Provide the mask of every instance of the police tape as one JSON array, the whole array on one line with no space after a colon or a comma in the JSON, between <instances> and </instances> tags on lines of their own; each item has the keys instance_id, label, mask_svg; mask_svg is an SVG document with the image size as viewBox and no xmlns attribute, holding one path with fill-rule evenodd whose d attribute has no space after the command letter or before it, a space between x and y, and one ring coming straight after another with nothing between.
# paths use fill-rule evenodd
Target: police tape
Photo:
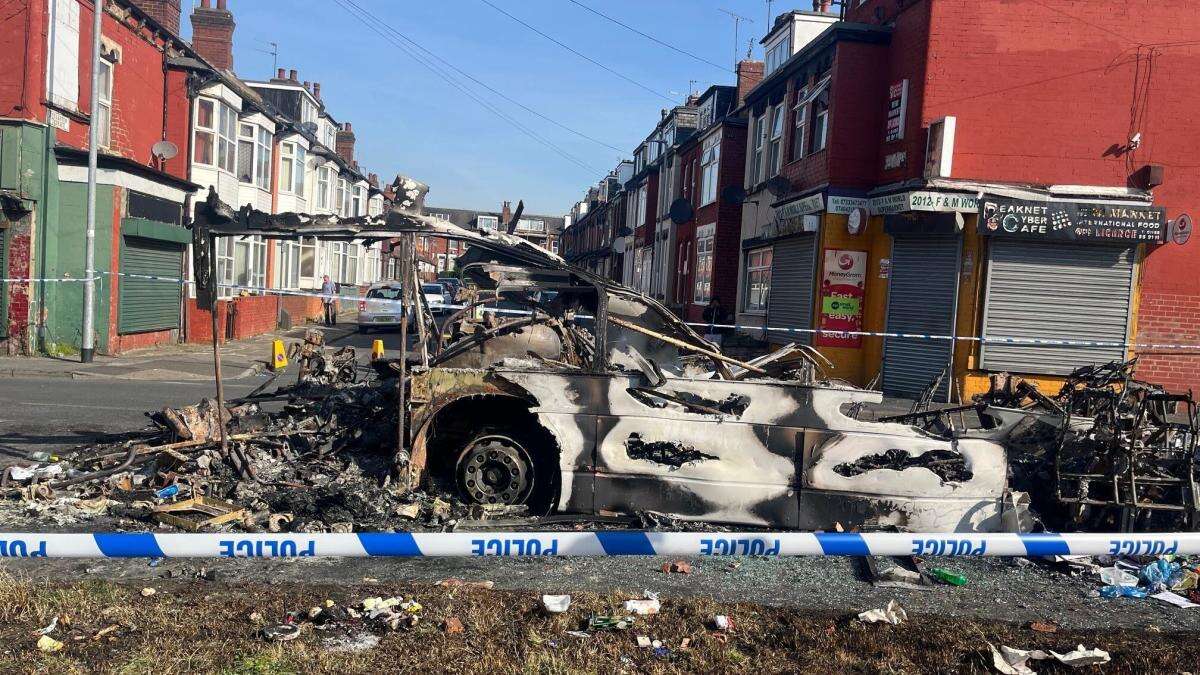
<instances>
[{"instance_id":1,"label":"police tape","mask_svg":"<svg viewBox=\"0 0 1200 675\"><path fill-rule=\"evenodd\" d=\"M1200 555L1200 533L1111 534L1107 533L1029 534L1000 533L960 534L745 532L698 533L630 531L591 532L383 533L331 534L119 533L70 534L0 533L0 558L150 558L173 557L232 558L380 557L493 557L614 556L765 556L769 557L903 555L946 556L1004 556L1027 557L1066 555Z\"/></svg>"},{"instance_id":2,"label":"police tape","mask_svg":"<svg viewBox=\"0 0 1200 675\"><path fill-rule=\"evenodd\" d=\"M15 283L19 284L34 283L82 283L90 280L86 277L78 278L69 277L55 278L37 278L15 277L13 278L0 278L0 283ZM95 276L90 279L94 281L101 281L103 276Z\"/></svg>"},{"instance_id":3,"label":"police tape","mask_svg":"<svg viewBox=\"0 0 1200 675\"><path fill-rule=\"evenodd\" d=\"M987 336L967 336L940 334L925 334L881 331L844 331L790 327L700 322L684 322L690 326L706 330L729 329L766 333L784 333L837 338L862 337L964 342L1031 346L1112 348L1150 350L1200 350L1200 343L1145 343L1133 341L1107 341ZM218 288L239 292L286 296L319 298L323 301L335 301L350 302L369 301L376 307L393 305L403 307L403 301L394 299L323 294L315 292L233 284L217 283ZM194 281L169 277L116 272L101 272L105 275L194 286ZM503 308L481 307L480 312L513 315L530 315L530 311ZM430 307L437 310L463 310L467 305L435 303ZM83 281L79 279L42 279L25 281ZM576 315L577 319L591 320L592 316Z\"/></svg>"}]
</instances>

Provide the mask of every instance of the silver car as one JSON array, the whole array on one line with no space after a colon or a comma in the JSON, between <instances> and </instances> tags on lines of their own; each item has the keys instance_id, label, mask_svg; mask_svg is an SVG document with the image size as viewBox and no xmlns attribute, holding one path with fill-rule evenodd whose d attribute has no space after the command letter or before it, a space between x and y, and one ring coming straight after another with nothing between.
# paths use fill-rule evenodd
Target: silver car
<instances>
[{"instance_id":1,"label":"silver car","mask_svg":"<svg viewBox=\"0 0 1200 675\"><path fill-rule=\"evenodd\" d=\"M367 333L372 328L395 328L400 326L402 319L406 314L405 309L401 304L402 288L399 282L376 284L370 287L363 299L359 300L358 329L360 333Z\"/></svg>"}]
</instances>

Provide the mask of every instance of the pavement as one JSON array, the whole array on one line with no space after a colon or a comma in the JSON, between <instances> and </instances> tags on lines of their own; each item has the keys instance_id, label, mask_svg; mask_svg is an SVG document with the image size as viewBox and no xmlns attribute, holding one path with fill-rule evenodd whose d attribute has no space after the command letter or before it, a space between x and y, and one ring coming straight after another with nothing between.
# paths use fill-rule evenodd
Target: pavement
<instances>
[{"instance_id":1,"label":"pavement","mask_svg":"<svg viewBox=\"0 0 1200 675\"><path fill-rule=\"evenodd\" d=\"M98 355L92 363L84 364L77 360L53 357L0 357L0 378L52 378L57 377L79 379L90 378L172 382L212 382L214 377L212 350L211 344L172 344L128 352L117 356ZM271 342L276 339L293 341L302 337L306 328L316 328L326 333L326 343L337 344L354 334L357 328L354 312L339 316L339 324L333 328L312 324L283 331L278 331L240 340L221 343L222 376L226 382L249 379L266 371L271 355ZM365 344L369 351L370 340Z\"/></svg>"}]
</instances>

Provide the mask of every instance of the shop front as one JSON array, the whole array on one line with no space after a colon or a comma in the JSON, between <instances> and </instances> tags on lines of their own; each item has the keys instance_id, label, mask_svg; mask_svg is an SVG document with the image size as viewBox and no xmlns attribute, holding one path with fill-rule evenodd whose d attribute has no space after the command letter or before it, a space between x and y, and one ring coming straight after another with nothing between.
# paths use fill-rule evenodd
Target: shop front
<instances>
[{"instance_id":1,"label":"shop front","mask_svg":"<svg viewBox=\"0 0 1200 675\"><path fill-rule=\"evenodd\" d=\"M980 331L982 339L975 371L968 375L968 389L974 391L986 386L986 374L1001 371L1037 376L1063 376L1080 367L1126 358L1133 335L1138 269L1143 245L1165 242L1166 222L1164 209L1137 202L1034 200L987 196L981 200L978 232L986 249L987 271L983 292ZM1069 344L1045 344L1063 340Z\"/></svg>"}]
</instances>

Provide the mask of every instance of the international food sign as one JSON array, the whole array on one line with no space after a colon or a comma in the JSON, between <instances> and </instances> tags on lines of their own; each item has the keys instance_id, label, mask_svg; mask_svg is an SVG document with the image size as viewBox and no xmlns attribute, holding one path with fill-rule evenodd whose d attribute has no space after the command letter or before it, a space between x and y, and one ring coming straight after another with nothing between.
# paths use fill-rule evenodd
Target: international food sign
<instances>
[{"instance_id":1,"label":"international food sign","mask_svg":"<svg viewBox=\"0 0 1200 675\"><path fill-rule=\"evenodd\" d=\"M1126 205L1097 202L1039 201L996 198L984 198L980 203L979 232L984 235L1049 240L1064 240L1142 243L1163 243L1166 239L1166 221L1164 208L1145 205Z\"/></svg>"},{"instance_id":2,"label":"international food sign","mask_svg":"<svg viewBox=\"0 0 1200 675\"><path fill-rule=\"evenodd\" d=\"M821 303L818 328L823 332L817 334L815 341L816 346L859 348L862 343L862 336L847 334L862 331L863 304L867 267L867 252L846 250L826 249L824 260L824 269L820 293Z\"/></svg>"}]
</instances>

